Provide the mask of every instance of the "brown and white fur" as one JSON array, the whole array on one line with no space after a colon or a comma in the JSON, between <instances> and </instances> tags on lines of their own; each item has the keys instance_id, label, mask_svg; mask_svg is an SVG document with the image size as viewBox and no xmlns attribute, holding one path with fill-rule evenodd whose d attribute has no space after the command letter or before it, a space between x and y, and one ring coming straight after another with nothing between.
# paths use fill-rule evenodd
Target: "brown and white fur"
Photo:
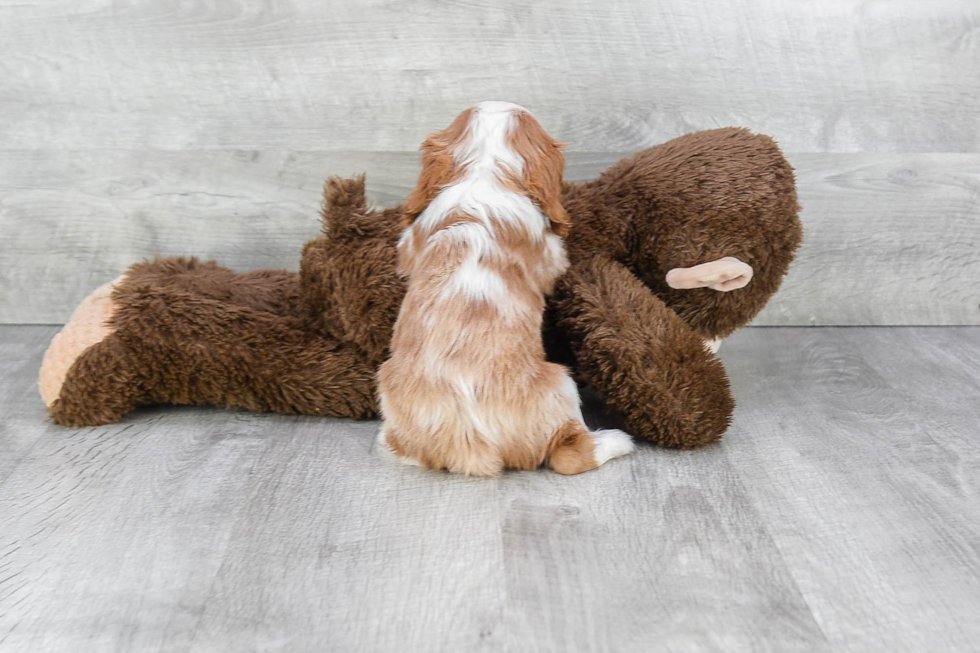
<instances>
[{"instance_id":1,"label":"brown and white fur","mask_svg":"<svg viewBox=\"0 0 980 653\"><path fill-rule=\"evenodd\" d=\"M577 387L564 367L545 361L541 332L545 296L568 265L562 239L569 226L559 198L564 161L561 149L528 111L511 103L485 102L466 110L446 129L423 142L423 171L404 211L408 225L398 244L399 269L408 279L408 289L395 326L390 357L379 369L378 385L383 423L378 443L405 463L477 476L496 476L506 469L533 470L546 463L558 473L573 474L597 468L610 459L632 451L631 437L619 430L590 432L583 422Z\"/></svg>"}]
</instances>

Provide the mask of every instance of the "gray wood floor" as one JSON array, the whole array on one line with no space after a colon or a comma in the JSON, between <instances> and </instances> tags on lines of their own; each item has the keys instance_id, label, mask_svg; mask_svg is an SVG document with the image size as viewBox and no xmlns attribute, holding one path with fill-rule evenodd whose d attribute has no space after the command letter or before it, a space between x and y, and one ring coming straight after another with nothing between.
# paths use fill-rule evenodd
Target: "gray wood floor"
<instances>
[{"instance_id":1,"label":"gray wood floor","mask_svg":"<svg viewBox=\"0 0 980 653\"><path fill-rule=\"evenodd\" d=\"M5 651L911 651L980 651L980 328L766 328L740 331L721 348L740 407L725 442L694 453L646 447L597 471L568 479L548 472L514 473L495 480L473 480L387 464L371 450L376 423L250 414L201 408L142 408L120 425L69 431L46 422L34 382L41 354L55 327L0 327L0 648Z\"/></svg>"}]
</instances>

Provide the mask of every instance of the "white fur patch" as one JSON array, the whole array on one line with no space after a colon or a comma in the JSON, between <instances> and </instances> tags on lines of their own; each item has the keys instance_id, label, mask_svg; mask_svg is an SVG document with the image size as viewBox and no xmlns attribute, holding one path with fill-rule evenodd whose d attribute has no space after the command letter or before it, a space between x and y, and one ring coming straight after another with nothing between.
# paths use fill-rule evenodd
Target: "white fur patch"
<instances>
[{"instance_id":1,"label":"white fur patch","mask_svg":"<svg viewBox=\"0 0 980 653\"><path fill-rule=\"evenodd\" d=\"M704 340L704 347L713 354L718 352L720 348L722 341L721 337L709 340Z\"/></svg>"},{"instance_id":2,"label":"white fur patch","mask_svg":"<svg viewBox=\"0 0 980 653\"><path fill-rule=\"evenodd\" d=\"M554 233L548 233L545 237L545 265L549 268L546 277L557 277L569 267L569 263L563 239Z\"/></svg>"},{"instance_id":3,"label":"white fur patch","mask_svg":"<svg viewBox=\"0 0 980 653\"><path fill-rule=\"evenodd\" d=\"M479 220L485 225L489 226L490 214L502 223L525 226L530 237L539 238L544 235L547 220L541 211L525 196L502 187L494 169L493 173L479 174L472 170L460 181L442 190L416 220L417 227L430 231L438 227L451 211L459 211Z\"/></svg>"},{"instance_id":4,"label":"white fur patch","mask_svg":"<svg viewBox=\"0 0 980 653\"><path fill-rule=\"evenodd\" d=\"M453 275L449 288L450 292L464 294L472 299L492 301L506 294L506 285L498 273L479 264L475 257L469 257Z\"/></svg>"},{"instance_id":5,"label":"white fur patch","mask_svg":"<svg viewBox=\"0 0 980 653\"><path fill-rule=\"evenodd\" d=\"M497 242L487 225L471 223L458 223L450 226L432 235L431 240L441 237L453 239L458 244L467 246L470 253L480 259L488 257L497 252Z\"/></svg>"},{"instance_id":6,"label":"white fur patch","mask_svg":"<svg viewBox=\"0 0 980 653\"><path fill-rule=\"evenodd\" d=\"M505 282L497 272L481 264L481 259L490 256L496 248L496 243L485 226L473 224L464 224L450 227L436 234L431 238L452 237L467 246L467 256L457 270L453 273L443 291L443 296L447 297L462 294L472 299L490 301L496 300L504 296L507 291Z\"/></svg>"},{"instance_id":7,"label":"white fur patch","mask_svg":"<svg viewBox=\"0 0 980 653\"><path fill-rule=\"evenodd\" d=\"M508 169L519 175L523 173L524 165L523 159L509 147L508 140L513 124L515 115L526 110L513 103L488 101L477 105L468 126L471 135L467 148L454 153L454 160L481 174L489 170L495 174L502 168Z\"/></svg>"},{"instance_id":8,"label":"white fur patch","mask_svg":"<svg viewBox=\"0 0 980 653\"><path fill-rule=\"evenodd\" d=\"M407 465L422 467L421 463L417 460L410 457L398 455L391 447L386 438L386 431L383 423L376 436L376 448L383 457L394 460L396 462Z\"/></svg>"},{"instance_id":9,"label":"white fur patch","mask_svg":"<svg viewBox=\"0 0 980 653\"><path fill-rule=\"evenodd\" d=\"M570 375L566 374L562 381L559 392L563 399L567 402L566 406L568 418L576 420L584 423L584 420L581 409L581 400L577 385L574 380Z\"/></svg>"},{"instance_id":10,"label":"white fur patch","mask_svg":"<svg viewBox=\"0 0 980 653\"><path fill-rule=\"evenodd\" d=\"M398 264L397 273L403 276L411 276L412 270L403 268L404 265L412 266L412 262L404 258L407 253L410 257L414 247L415 235L415 230L411 227L403 230L396 247L398 255L397 260Z\"/></svg>"},{"instance_id":11,"label":"white fur patch","mask_svg":"<svg viewBox=\"0 0 980 653\"><path fill-rule=\"evenodd\" d=\"M592 432L595 439L595 455L597 464L601 466L613 458L623 456L633 451L635 447L634 443L631 437L623 431L616 429L605 429Z\"/></svg>"},{"instance_id":12,"label":"white fur patch","mask_svg":"<svg viewBox=\"0 0 980 653\"><path fill-rule=\"evenodd\" d=\"M458 377L454 384L460 400L458 406L461 417L482 440L492 444L499 444L501 440L499 431L491 427L484 418L483 407L477 398L473 382L469 379Z\"/></svg>"}]
</instances>

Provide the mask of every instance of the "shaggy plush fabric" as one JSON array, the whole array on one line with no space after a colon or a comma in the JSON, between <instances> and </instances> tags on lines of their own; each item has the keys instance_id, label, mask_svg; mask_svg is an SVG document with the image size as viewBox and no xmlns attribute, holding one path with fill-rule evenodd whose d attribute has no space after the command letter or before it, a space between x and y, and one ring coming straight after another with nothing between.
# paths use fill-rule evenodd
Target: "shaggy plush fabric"
<instances>
[{"instance_id":1,"label":"shaggy plush fabric","mask_svg":"<svg viewBox=\"0 0 980 653\"><path fill-rule=\"evenodd\" d=\"M802 238L792 169L770 138L734 128L690 134L624 159L590 183L564 185L563 203L573 223L566 241L571 265L549 302L544 333L550 357L570 365L580 380L593 386L633 434L670 447L696 447L720 438L728 426L734 406L723 365L704 345L704 340L724 337L753 318L777 290ZM134 265L114 290L110 335L85 350L71 366L50 411L53 421L73 427L115 422L136 405L146 403L201 403L254 410L365 418L375 414L374 373L384 359L405 288L396 273L394 248L402 226L400 209L371 210L365 202L363 177L329 180L325 188L324 235L304 246L300 273L266 271L238 274L215 264L177 257ZM731 256L752 266L755 275L745 287L727 293L705 288L679 290L666 285L666 272Z\"/></svg>"},{"instance_id":2,"label":"shaggy plush fabric","mask_svg":"<svg viewBox=\"0 0 980 653\"><path fill-rule=\"evenodd\" d=\"M56 401L49 407L55 422L76 427L117 421L138 403L211 404L230 408L362 418L374 415L373 384L374 368L364 362L349 348L305 328L297 312L298 274L281 271L265 271L239 275L211 263L202 264L193 259L172 258L134 265L112 295L117 309L110 321L112 335L86 350L74 363Z\"/></svg>"},{"instance_id":3,"label":"shaggy plush fabric","mask_svg":"<svg viewBox=\"0 0 980 653\"><path fill-rule=\"evenodd\" d=\"M402 230L402 213L399 208L377 211L368 209L364 189L364 175L348 179L328 179L324 188L324 206L322 211L323 235L305 245L301 258L300 291L303 312L310 328L349 346L370 365L379 366L387 356L388 346L406 287L396 271L395 246Z\"/></svg>"}]
</instances>

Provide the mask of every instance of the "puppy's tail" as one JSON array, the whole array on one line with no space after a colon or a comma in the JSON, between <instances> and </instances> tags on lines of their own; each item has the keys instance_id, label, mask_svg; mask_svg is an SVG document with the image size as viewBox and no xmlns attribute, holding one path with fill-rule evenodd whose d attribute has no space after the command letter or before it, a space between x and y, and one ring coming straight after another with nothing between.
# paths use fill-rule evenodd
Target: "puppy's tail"
<instances>
[{"instance_id":1,"label":"puppy's tail","mask_svg":"<svg viewBox=\"0 0 980 653\"><path fill-rule=\"evenodd\" d=\"M620 430L613 429L590 432L582 422L577 420L568 420L556 433L552 440L549 451L548 462L549 467L560 474L576 474L598 468L613 458L623 456L633 451L634 443L628 434Z\"/></svg>"}]
</instances>

